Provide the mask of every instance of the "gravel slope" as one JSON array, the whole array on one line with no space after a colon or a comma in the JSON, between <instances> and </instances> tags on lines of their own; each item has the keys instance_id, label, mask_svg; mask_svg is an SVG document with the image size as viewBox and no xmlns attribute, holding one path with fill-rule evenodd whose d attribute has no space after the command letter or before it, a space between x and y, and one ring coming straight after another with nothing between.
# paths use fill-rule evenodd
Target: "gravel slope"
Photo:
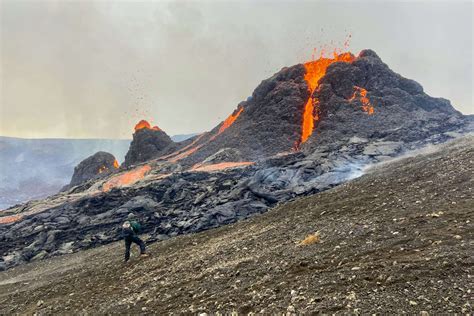
<instances>
[{"instance_id":1,"label":"gravel slope","mask_svg":"<svg viewBox=\"0 0 474 316\"><path fill-rule=\"evenodd\" d=\"M472 313L474 189L474 137L470 136L444 146L431 152L372 168L362 177L326 192L281 205L266 213L242 222L197 234L178 237L150 245L151 257L146 259L133 258L129 264L122 263L122 242L90 250L21 266L0 273L0 314L21 313L68 313L73 312L102 313L195 313L200 311L209 313L237 311L242 314L253 312L273 313L277 312L374 313ZM297 244L308 235L317 231L320 235L320 242L304 246Z\"/></svg>"}]
</instances>

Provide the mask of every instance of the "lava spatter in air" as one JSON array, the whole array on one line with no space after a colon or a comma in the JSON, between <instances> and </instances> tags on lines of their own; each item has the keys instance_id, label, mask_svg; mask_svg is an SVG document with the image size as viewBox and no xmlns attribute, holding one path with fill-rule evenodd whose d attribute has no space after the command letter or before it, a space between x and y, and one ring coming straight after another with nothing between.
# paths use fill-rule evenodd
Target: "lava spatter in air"
<instances>
[{"instance_id":1,"label":"lava spatter in air","mask_svg":"<svg viewBox=\"0 0 474 316\"><path fill-rule=\"evenodd\" d=\"M303 116L301 137L297 147L301 144L307 141L307 140L311 135L314 129L315 121L319 120L319 102L317 98L313 98L313 94L319 86L319 81L326 73L327 67L333 63L338 62L351 62L355 60L355 56L348 52L339 54L335 51L332 58L326 58L321 55L319 59L308 62L304 64L306 72L304 78L308 86L309 96L304 108ZM316 109L316 115L315 112L315 107Z\"/></svg>"}]
</instances>

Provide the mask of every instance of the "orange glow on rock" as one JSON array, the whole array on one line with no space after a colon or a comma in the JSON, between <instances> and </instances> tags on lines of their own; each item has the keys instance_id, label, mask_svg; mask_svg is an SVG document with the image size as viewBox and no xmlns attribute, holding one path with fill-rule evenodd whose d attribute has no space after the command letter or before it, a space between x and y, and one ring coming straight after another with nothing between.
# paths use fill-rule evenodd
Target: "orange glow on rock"
<instances>
[{"instance_id":1,"label":"orange glow on rock","mask_svg":"<svg viewBox=\"0 0 474 316\"><path fill-rule=\"evenodd\" d=\"M369 99L367 96L367 90L363 88L356 86L354 86L354 90L355 90L352 96L349 100L351 102L356 99L357 95L359 95L359 99L362 104L362 110L366 112L368 115L372 115L374 112L374 108Z\"/></svg>"},{"instance_id":2,"label":"orange glow on rock","mask_svg":"<svg viewBox=\"0 0 474 316\"><path fill-rule=\"evenodd\" d=\"M6 224L15 222L20 220L24 217L21 215L12 215L10 216L0 217L0 224Z\"/></svg>"},{"instance_id":3,"label":"orange glow on rock","mask_svg":"<svg viewBox=\"0 0 474 316\"><path fill-rule=\"evenodd\" d=\"M134 169L116 176L110 179L105 183L103 184L102 189L103 192L107 192L116 187L120 187L132 184L144 178L144 177L152 168L148 165L143 165L145 166L138 167Z\"/></svg>"},{"instance_id":4,"label":"orange glow on rock","mask_svg":"<svg viewBox=\"0 0 474 316\"><path fill-rule=\"evenodd\" d=\"M311 96L319 86L319 81L326 73L327 67L333 63L338 62L351 62L355 60L355 56L348 52L339 54L335 50L332 58L323 57L325 51L323 51L320 58L306 63L304 65L306 72L304 78L308 85L309 97L304 107L301 138L297 148L301 144L307 141L307 140L311 135L314 129L315 121L319 121L319 101ZM316 108L316 114L314 113Z\"/></svg>"},{"instance_id":5,"label":"orange glow on rock","mask_svg":"<svg viewBox=\"0 0 474 316\"><path fill-rule=\"evenodd\" d=\"M242 112L244 109L245 108L241 107L240 108L236 114L231 114L223 123L219 129L218 134L220 134L226 130L227 128L231 126Z\"/></svg>"},{"instance_id":6,"label":"orange glow on rock","mask_svg":"<svg viewBox=\"0 0 474 316\"><path fill-rule=\"evenodd\" d=\"M172 162L176 162L187 157L195 152L200 148L202 147L202 145L198 145L196 146L179 153L176 155L168 159L168 161Z\"/></svg>"}]
</instances>

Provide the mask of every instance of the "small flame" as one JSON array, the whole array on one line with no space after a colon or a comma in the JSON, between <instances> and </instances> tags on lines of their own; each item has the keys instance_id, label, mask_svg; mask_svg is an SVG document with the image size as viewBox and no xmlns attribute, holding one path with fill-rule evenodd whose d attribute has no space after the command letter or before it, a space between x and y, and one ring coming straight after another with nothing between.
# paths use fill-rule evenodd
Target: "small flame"
<instances>
[{"instance_id":1,"label":"small flame","mask_svg":"<svg viewBox=\"0 0 474 316\"><path fill-rule=\"evenodd\" d=\"M117 160L115 159L113 164L114 168L118 169L120 165L119 164Z\"/></svg>"}]
</instances>

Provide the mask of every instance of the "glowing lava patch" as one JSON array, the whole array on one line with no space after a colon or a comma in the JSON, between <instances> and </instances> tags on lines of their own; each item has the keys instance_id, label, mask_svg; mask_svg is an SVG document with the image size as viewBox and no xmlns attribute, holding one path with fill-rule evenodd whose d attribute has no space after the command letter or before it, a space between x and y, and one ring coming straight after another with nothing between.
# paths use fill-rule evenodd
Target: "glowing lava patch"
<instances>
[{"instance_id":1,"label":"glowing lava patch","mask_svg":"<svg viewBox=\"0 0 474 316\"><path fill-rule=\"evenodd\" d=\"M161 130L158 126L153 126L152 128L149 122L145 120L141 120L136 124L134 128L135 132L142 129L150 129L158 131L162 131Z\"/></svg>"},{"instance_id":2,"label":"glowing lava patch","mask_svg":"<svg viewBox=\"0 0 474 316\"><path fill-rule=\"evenodd\" d=\"M366 112L368 115L372 115L374 112L374 108L369 99L367 96L367 90L363 88L356 86L354 86L354 90L355 90L352 96L352 97L348 100L352 102L354 100L358 97L359 97L359 99L362 104L362 110Z\"/></svg>"},{"instance_id":3,"label":"glowing lava patch","mask_svg":"<svg viewBox=\"0 0 474 316\"><path fill-rule=\"evenodd\" d=\"M129 171L116 176L110 179L105 183L103 184L102 189L103 192L109 192L112 188L116 187L120 187L132 184L144 178L144 176L152 169L148 164L143 166L139 167Z\"/></svg>"}]
</instances>

